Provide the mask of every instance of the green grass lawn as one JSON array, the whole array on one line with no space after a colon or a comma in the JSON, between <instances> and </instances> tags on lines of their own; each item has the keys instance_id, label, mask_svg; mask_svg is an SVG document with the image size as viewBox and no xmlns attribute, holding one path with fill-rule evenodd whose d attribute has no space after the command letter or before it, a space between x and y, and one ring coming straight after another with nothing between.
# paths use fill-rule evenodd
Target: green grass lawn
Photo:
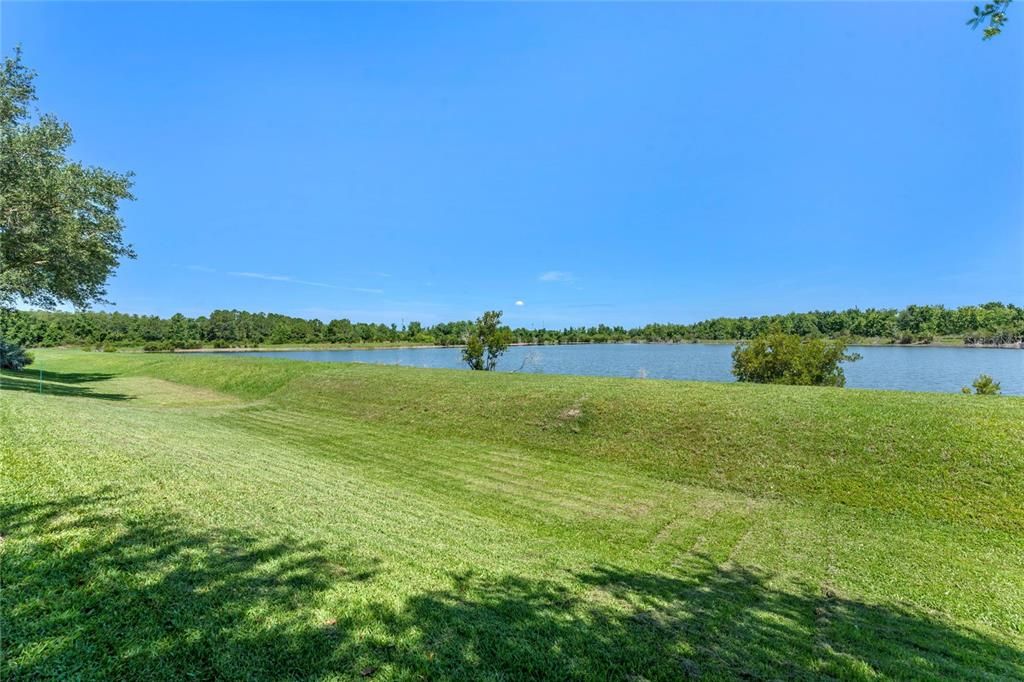
<instances>
[{"instance_id":1,"label":"green grass lawn","mask_svg":"<svg viewBox=\"0 0 1024 682\"><path fill-rule=\"evenodd\" d=\"M831 389L482 373L217 356L40 351L31 372L4 373L0 395L0 549L2 564L2 679L654 679L816 678L863 679L1024 679L1024 399Z\"/></svg>"}]
</instances>

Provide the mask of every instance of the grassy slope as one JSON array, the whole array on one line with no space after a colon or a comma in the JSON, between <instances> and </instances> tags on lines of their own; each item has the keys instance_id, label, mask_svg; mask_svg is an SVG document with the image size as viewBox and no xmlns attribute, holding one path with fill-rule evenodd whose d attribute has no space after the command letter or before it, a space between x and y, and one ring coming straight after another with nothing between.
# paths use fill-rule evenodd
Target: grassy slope
<instances>
[{"instance_id":1,"label":"grassy slope","mask_svg":"<svg viewBox=\"0 0 1024 682\"><path fill-rule=\"evenodd\" d=\"M682 677L1022 678L1024 667L1024 400L843 390L476 373L222 357L150 356L43 351L44 395L30 374L4 378L1 399L4 678L149 676L352 678L371 671L375 679L564 677L675 679Z\"/></svg>"}]
</instances>

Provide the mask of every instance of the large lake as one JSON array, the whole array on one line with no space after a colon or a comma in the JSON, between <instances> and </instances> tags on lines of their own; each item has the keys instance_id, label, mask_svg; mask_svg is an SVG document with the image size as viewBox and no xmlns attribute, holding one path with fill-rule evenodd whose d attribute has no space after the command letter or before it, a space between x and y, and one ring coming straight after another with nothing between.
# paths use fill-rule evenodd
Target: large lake
<instances>
[{"instance_id":1,"label":"large lake","mask_svg":"<svg viewBox=\"0 0 1024 682\"><path fill-rule=\"evenodd\" d=\"M553 346L518 346L510 348L499 362L498 369L505 371L727 382L735 380L730 372L732 344L592 344ZM859 362L844 365L848 387L941 392L957 392L981 373L989 374L1002 384L1003 394L1024 395L1024 350L938 347L860 346L850 348L864 356ZM316 351L257 351L235 353L242 355L329 362L356 362L436 368L465 368L461 361L461 350L456 348L411 348L403 349Z\"/></svg>"}]
</instances>

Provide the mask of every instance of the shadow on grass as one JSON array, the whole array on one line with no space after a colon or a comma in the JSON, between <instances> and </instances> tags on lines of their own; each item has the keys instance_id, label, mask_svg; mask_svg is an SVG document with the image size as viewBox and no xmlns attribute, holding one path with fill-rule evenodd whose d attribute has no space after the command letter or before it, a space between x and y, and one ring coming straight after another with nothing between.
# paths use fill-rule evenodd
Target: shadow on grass
<instances>
[{"instance_id":1,"label":"shadow on grass","mask_svg":"<svg viewBox=\"0 0 1024 682\"><path fill-rule=\"evenodd\" d=\"M859 603L822 588L775 589L761 573L741 566L719 566L693 555L669 575L600 566L555 581L467 574L453 576L449 586L395 602L379 600L392 591L375 562L289 538L259 539L235 533L187 531L172 517L123 515L119 498L104 494L31 505L9 504L0 508L4 539L4 679L37 678L126 679L304 679L377 677L383 679L561 679L810 678L991 679L1024 677L1024 657L1018 649L919 612Z\"/></svg>"},{"instance_id":2,"label":"shadow on grass","mask_svg":"<svg viewBox=\"0 0 1024 682\"><path fill-rule=\"evenodd\" d=\"M501 674L511 679L871 679L1024 679L1024 652L1007 644L910 609L893 609L842 598L826 588L781 591L767 586L768 576L741 566L717 566L701 556L690 556L677 577L606 567L575 574L569 586L508 577L494 582L462 575L453 590L424 595L410 600L402 626L422 631L421 651L446 651L452 669L445 674L469 679Z\"/></svg>"},{"instance_id":3,"label":"shadow on grass","mask_svg":"<svg viewBox=\"0 0 1024 682\"><path fill-rule=\"evenodd\" d=\"M44 381L66 384L88 383L112 379L117 375L109 373L103 373L89 372L85 373L71 372L57 372L42 370L42 376ZM32 380L38 380L40 376L40 370L31 367L21 370L2 370L5 378L11 376Z\"/></svg>"},{"instance_id":4,"label":"shadow on grass","mask_svg":"<svg viewBox=\"0 0 1024 682\"><path fill-rule=\"evenodd\" d=\"M0 390L8 390L74 397L84 397L96 399L116 401L131 400L132 396L126 394L98 392L89 386L81 386L80 384L104 381L113 378L113 374L87 373L63 373L44 371L40 381L40 372L27 369L18 371L4 370L0 375Z\"/></svg>"},{"instance_id":5,"label":"shadow on grass","mask_svg":"<svg viewBox=\"0 0 1024 682\"><path fill-rule=\"evenodd\" d=\"M235 533L188 531L173 517L127 515L120 510L122 499L107 493L43 503L0 506L0 527L4 537L4 634L6 653L0 679L215 679L229 677L276 679L331 666L334 632L313 621L310 607L329 586L372 579L375 565L346 556L325 556L316 546L286 538L266 540Z\"/></svg>"}]
</instances>

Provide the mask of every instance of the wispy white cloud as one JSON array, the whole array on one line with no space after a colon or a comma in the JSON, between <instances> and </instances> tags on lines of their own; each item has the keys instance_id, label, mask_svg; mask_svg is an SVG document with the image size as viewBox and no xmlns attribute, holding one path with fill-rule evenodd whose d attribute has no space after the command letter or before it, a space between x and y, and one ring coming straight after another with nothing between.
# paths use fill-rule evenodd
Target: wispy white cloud
<instances>
[{"instance_id":1,"label":"wispy white cloud","mask_svg":"<svg viewBox=\"0 0 1024 682\"><path fill-rule=\"evenodd\" d=\"M326 321L334 319L348 319L354 322L408 322L414 320L426 324L432 324L457 318L457 314L449 312L433 312L418 308L405 307L400 304L394 307L370 308L339 308L309 307L300 309L295 312L303 317L313 317Z\"/></svg>"},{"instance_id":2,"label":"wispy white cloud","mask_svg":"<svg viewBox=\"0 0 1024 682\"><path fill-rule=\"evenodd\" d=\"M247 271L229 271L224 273L228 276L310 286L358 293L378 295L384 293L384 289L368 287L346 287L324 282L307 280L287 275ZM197 272L210 273L219 273L216 269L198 265L186 265L185 269Z\"/></svg>"},{"instance_id":3,"label":"wispy white cloud","mask_svg":"<svg viewBox=\"0 0 1024 682\"><path fill-rule=\"evenodd\" d=\"M546 282L571 282L575 279L572 273L564 271L548 271L543 273L538 277L539 281Z\"/></svg>"},{"instance_id":4,"label":"wispy white cloud","mask_svg":"<svg viewBox=\"0 0 1024 682\"><path fill-rule=\"evenodd\" d=\"M514 304L515 306L520 307L525 306L525 302L522 300L516 300Z\"/></svg>"},{"instance_id":5,"label":"wispy white cloud","mask_svg":"<svg viewBox=\"0 0 1024 682\"><path fill-rule=\"evenodd\" d=\"M279 282L284 282L326 288L340 288L334 285L326 283L300 279L287 275L283 275L254 272L237 272L233 271L226 274L233 276Z\"/></svg>"}]
</instances>

